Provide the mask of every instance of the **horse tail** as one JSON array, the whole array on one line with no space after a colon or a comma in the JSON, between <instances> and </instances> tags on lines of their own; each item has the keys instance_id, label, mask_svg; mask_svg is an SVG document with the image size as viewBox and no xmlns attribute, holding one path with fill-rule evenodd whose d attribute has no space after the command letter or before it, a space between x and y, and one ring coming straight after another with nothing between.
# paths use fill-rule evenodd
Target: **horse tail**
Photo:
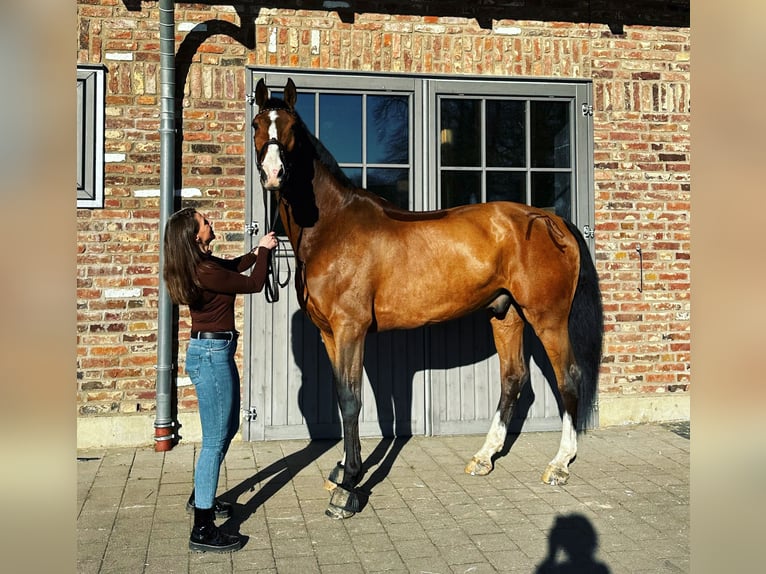
<instances>
[{"instance_id":1,"label":"horse tail","mask_svg":"<svg viewBox=\"0 0 766 574\"><path fill-rule=\"evenodd\" d=\"M588 247L583 236L574 224L565 220L566 225L577 240L580 254L580 264L578 281L569 315L568 332L576 363L580 371L578 394L577 433L585 432L586 426L593 423L592 415L594 410L603 342L603 313L601 295L597 272Z\"/></svg>"}]
</instances>

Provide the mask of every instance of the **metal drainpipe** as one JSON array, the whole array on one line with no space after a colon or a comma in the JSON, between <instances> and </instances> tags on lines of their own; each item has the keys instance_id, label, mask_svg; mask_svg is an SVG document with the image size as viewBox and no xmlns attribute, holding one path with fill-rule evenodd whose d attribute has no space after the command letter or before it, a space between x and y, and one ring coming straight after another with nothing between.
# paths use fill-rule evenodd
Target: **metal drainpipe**
<instances>
[{"instance_id":1,"label":"metal drainpipe","mask_svg":"<svg viewBox=\"0 0 766 574\"><path fill-rule=\"evenodd\" d=\"M160 18L160 77L161 97L160 138L160 202L159 287L157 353L156 412L154 425L155 431L155 451L160 452L172 449L175 437L175 422L171 417L172 332L173 304L163 278L162 271L164 260L163 246L166 223L174 209L175 184L174 180L175 138L175 43L174 0L160 0L159 6Z\"/></svg>"}]
</instances>

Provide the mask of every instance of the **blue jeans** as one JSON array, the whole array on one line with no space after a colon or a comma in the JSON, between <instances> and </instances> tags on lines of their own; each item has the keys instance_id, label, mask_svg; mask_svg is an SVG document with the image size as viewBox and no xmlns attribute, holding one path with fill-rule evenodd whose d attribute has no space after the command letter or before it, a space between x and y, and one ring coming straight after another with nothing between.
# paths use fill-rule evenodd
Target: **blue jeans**
<instances>
[{"instance_id":1,"label":"blue jeans","mask_svg":"<svg viewBox=\"0 0 766 574\"><path fill-rule=\"evenodd\" d=\"M191 339L186 353L186 369L196 390L202 431L202 448L199 453L194 477L195 499L195 506L202 509L212 508L218 484L220 467L231 442L239 428L240 392L240 379L234 358L237 345L237 338L230 340L206 339Z\"/></svg>"}]
</instances>

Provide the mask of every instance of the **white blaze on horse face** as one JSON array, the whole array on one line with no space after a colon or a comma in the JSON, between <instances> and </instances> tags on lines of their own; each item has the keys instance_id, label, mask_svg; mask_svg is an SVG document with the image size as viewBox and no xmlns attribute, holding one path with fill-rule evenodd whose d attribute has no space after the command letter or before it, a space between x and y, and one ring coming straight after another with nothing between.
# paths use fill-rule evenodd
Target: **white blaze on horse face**
<instances>
[{"instance_id":1,"label":"white blaze on horse face","mask_svg":"<svg viewBox=\"0 0 766 574\"><path fill-rule=\"evenodd\" d=\"M267 189L278 189L281 184L281 179L284 167L279 152L279 146L268 143L265 156L262 163L262 168L264 176L264 184ZM276 140L278 135L276 122L278 115L277 111L273 110L269 112L270 125L268 134L270 140Z\"/></svg>"}]
</instances>

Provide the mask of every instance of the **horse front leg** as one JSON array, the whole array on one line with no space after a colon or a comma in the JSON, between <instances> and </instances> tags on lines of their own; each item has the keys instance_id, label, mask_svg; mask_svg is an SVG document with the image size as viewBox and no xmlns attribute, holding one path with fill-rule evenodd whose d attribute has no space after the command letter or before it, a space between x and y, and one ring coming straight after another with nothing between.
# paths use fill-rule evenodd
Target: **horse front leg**
<instances>
[{"instance_id":1,"label":"horse front leg","mask_svg":"<svg viewBox=\"0 0 766 574\"><path fill-rule=\"evenodd\" d=\"M328 481L337 485L332 490L331 498L326 514L332 518L341 519L350 517L360 510L360 500L354 489L361 479L362 473L361 446L359 435L359 416L361 409L361 388L362 384L364 336L338 347L333 367L337 397L341 413L344 445L344 459L331 474ZM340 478L340 483L335 482Z\"/></svg>"},{"instance_id":2,"label":"horse front leg","mask_svg":"<svg viewBox=\"0 0 766 574\"><path fill-rule=\"evenodd\" d=\"M467 474L482 476L489 474L493 469L493 458L504 446L510 421L521 390L529 377L522 355L523 324L519 316L511 309L504 319L492 318L493 336L500 361L501 375L501 394L495 414L483 445L473 456L464 469Z\"/></svg>"}]
</instances>

